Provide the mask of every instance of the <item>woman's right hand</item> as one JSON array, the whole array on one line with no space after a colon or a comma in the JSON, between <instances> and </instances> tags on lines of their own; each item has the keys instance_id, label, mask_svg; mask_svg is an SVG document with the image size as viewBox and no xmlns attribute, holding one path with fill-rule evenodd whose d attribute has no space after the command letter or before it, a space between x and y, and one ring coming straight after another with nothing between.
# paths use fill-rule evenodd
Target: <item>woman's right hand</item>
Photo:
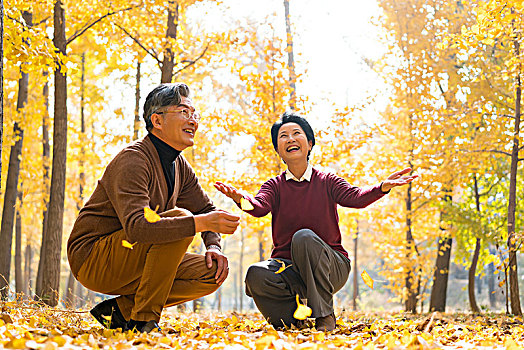
<instances>
[{"instance_id":1,"label":"woman's right hand","mask_svg":"<svg viewBox=\"0 0 524 350\"><path fill-rule=\"evenodd\" d=\"M215 188L228 197L234 200L235 203L240 204L240 201L243 196L236 188L230 185L222 183L217 181L214 185Z\"/></svg>"}]
</instances>

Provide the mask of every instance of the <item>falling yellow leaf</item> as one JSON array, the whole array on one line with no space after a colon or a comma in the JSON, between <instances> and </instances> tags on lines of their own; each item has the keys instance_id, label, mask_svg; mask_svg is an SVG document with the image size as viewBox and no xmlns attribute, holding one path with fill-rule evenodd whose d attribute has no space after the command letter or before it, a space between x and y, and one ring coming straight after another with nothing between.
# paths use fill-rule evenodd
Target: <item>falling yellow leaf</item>
<instances>
[{"instance_id":1,"label":"falling yellow leaf","mask_svg":"<svg viewBox=\"0 0 524 350\"><path fill-rule=\"evenodd\" d=\"M122 246L129 249L133 249L133 247L136 243L136 242L132 244L126 240L122 240Z\"/></svg>"},{"instance_id":2,"label":"falling yellow leaf","mask_svg":"<svg viewBox=\"0 0 524 350\"><path fill-rule=\"evenodd\" d=\"M303 320L312 315L312 309L307 306L300 303L299 299L299 295L297 293L296 297L297 307L293 315L294 318L299 320Z\"/></svg>"},{"instance_id":3,"label":"falling yellow leaf","mask_svg":"<svg viewBox=\"0 0 524 350\"><path fill-rule=\"evenodd\" d=\"M144 207L144 216L148 222L153 223L157 222L161 220L160 216L156 213L156 210L158 210L158 205L154 211L148 207Z\"/></svg>"},{"instance_id":4,"label":"falling yellow leaf","mask_svg":"<svg viewBox=\"0 0 524 350\"><path fill-rule=\"evenodd\" d=\"M242 210L246 211L250 211L254 209L253 205L248 200L243 197L242 197L240 201L240 206Z\"/></svg>"},{"instance_id":5,"label":"falling yellow leaf","mask_svg":"<svg viewBox=\"0 0 524 350\"><path fill-rule=\"evenodd\" d=\"M364 269L363 272L361 274L362 280L363 278L364 283L372 289L373 289L373 285L374 281Z\"/></svg>"},{"instance_id":6,"label":"falling yellow leaf","mask_svg":"<svg viewBox=\"0 0 524 350\"><path fill-rule=\"evenodd\" d=\"M284 271L284 270L290 266L292 266L291 264L286 266L284 262L278 259L274 259L281 264L281 268L280 266L279 270L275 271L275 274L279 274Z\"/></svg>"}]
</instances>

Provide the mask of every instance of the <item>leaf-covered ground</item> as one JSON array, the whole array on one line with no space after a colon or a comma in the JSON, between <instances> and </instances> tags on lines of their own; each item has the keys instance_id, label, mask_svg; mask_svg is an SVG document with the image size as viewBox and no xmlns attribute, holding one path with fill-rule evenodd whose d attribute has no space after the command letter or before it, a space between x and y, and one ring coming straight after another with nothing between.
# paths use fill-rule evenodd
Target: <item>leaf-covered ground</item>
<instances>
[{"instance_id":1,"label":"leaf-covered ground","mask_svg":"<svg viewBox=\"0 0 524 350\"><path fill-rule=\"evenodd\" d=\"M476 316L465 314L435 314L417 315L395 314L346 313L339 315L336 331L324 333L313 329L276 331L264 321L258 313L243 314L231 313L220 314L212 313L199 314L168 312L162 319L160 324L163 328L162 333L136 334L104 329L85 311L71 311L38 306L33 303L8 302L2 304L0 319L0 347L19 349L147 349L151 348L164 349L332 349L340 348L365 349L521 349L524 344L524 329L522 319L500 315Z\"/></svg>"}]
</instances>

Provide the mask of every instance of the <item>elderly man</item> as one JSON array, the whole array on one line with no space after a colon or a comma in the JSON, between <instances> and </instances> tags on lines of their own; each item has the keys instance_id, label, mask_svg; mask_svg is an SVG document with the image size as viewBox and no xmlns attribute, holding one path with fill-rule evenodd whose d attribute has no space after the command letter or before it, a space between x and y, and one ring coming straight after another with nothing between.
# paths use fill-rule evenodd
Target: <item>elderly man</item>
<instances>
[{"instance_id":1,"label":"elderly man","mask_svg":"<svg viewBox=\"0 0 524 350\"><path fill-rule=\"evenodd\" d=\"M201 187L192 168L180 153L186 148L193 145L200 118L193 107L188 86L180 83L160 85L150 92L145 101L143 115L148 133L146 137L126 147L110 162L92 195L80 212L72 231L67 247L69 263L76 278L87 288L97 292L118 296L104 301L93 308L90 313L105 327L148 332L160 328L158 324L163 308L195 299L210 294L218 288L228 275L228 260L221 252L219 233L233 234L239 223L239 217L216 208ZM207 250L204 256L186 252L196 232L202 232L202 237ZM147 220L145 210L157 208L160 213L160 220Z\"/></svg>"}]
</instances>

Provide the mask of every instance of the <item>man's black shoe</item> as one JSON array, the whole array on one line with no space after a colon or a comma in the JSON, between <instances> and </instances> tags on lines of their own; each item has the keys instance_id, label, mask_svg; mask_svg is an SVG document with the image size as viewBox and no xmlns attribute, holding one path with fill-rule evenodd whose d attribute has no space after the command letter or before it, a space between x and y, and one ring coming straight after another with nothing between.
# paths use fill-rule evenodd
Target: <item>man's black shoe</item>
<instances>
[{"instance_id":1,"label":"man's black shoe","mask_svg":"<svg viewBox=\"0 0 524 350\"><path fill-rule=\"evenodd\" d=\"M136 332L142 332L149 333L154 330L159 332L161 329L156 321L153 320L149 321L135 321L137 320L130 319L127 323L125 331L126 330L130 330Z\"/></svg>"},{"instance_id":2,"label":"man's black shoe","mask_svg":"<svg viewBox=\"0 0 524 350\"><path fill-rule=\"evenodd\" d=\"M90 312L96 320L106 328L113 329L121 328L123 330L125 329L127 322L123 316L120 310L116 301L116 298L112 298L103 301L95 306Z\"/></svg>"}]
</instances>

